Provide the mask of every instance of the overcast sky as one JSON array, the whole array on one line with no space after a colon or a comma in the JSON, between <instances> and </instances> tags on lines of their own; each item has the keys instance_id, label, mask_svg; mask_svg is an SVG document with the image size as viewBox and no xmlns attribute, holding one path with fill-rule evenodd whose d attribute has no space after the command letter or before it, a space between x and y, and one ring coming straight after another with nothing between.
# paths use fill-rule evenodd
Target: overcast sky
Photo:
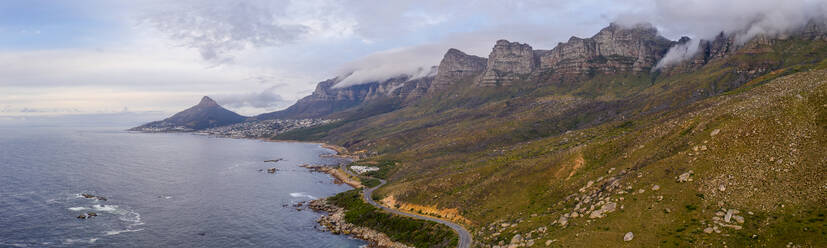
<instances>
[{"instance_id":1,"label":"overcast sky","mask_svg":"<svg viewBox=\"0 0 827 248\"><path fill-rule=\"evenodd\" d=\"M204 95L211 96L231 110L250 115L281 109L312 92L317 82L353 71L349 84L407 73L415 73L419 68L438 64L444 52L451 47L479 56L487 56L497 38L525 42L537 49L549 49L572 36L589 37L614 20L623 23L649 22L657 26L666 38L677 39L683 35L698 38L709 37L720 31L748 28L755 33L786 29L827 12L825 1L736 0L732 1L670 0L583 0L571 1L549 0L504 1L500 0L440 1L425 0L377 1L297 0L179 0L175 1L135 0L128 1L82 0L67 1L3 0L0 4L0 117L157 111L173 113L196 103Z\"/></svg>"}]
</instances>

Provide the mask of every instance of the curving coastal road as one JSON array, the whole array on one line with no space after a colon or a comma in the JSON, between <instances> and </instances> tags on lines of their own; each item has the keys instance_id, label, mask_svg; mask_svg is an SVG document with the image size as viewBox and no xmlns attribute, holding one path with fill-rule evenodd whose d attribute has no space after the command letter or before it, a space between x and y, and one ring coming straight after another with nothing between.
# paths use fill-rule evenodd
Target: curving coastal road
<instances>
[{"instance_id":1,"label":"curving coastal road","mask_svg":"<svg viewBox=\"0 0 827 248\"><path fill-rule=\"evenodd\" d=\"M386 181L381 179L377 179L382 183L372 188L363 187L363 197L365 201L374 206L395 214L411 217L412 218L430 221L437 222L448 226L458 233L459 237L458 248L469 248L472 242L472 238L469 232L465 228L458 224L446 220L404 212L388 208L375 202L371 197L374 190L384 185ZM356 176L348 169L341 165L342 169L348 174L352 176Z\"/></svg>"}]
</instances>

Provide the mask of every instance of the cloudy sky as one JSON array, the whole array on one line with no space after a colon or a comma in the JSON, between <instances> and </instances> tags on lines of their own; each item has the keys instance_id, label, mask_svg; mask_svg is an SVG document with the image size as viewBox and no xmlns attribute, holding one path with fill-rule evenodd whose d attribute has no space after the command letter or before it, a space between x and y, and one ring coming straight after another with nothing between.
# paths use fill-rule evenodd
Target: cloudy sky
<instances>
[{"instance_id":1,"label":"cloudy sky","mask_svg":"<svg viewBox=\"0 0 827 248\"><path fill-rule=\"evenodd\" d=\"M205 94L231 109L247 115L282 109L311 92L317 82L353 71L349 84L415 72L419 68L438 64L446 49L453 47L475 55L486 56L497 38L525 42L538 49L548 49L572 36L588 37L612 21L624 23L649 22L657 26L666 38L676 39L683 35L698 38L709 37L722 30L748 29L754 33L785 29L827 12L825 1L804 0L792 1L760 0L705 1L699 0L579 0L575 1L547 0L506 1L498 0L443 1L429 0L369 1L309 0L185 0L171 1L149 0L117 1L95 0L54 1L40 0L2 0L0 4L0 117L103 114L156 111L166 114L173 113L194 104Z\"/></svg>"}]
</instances>

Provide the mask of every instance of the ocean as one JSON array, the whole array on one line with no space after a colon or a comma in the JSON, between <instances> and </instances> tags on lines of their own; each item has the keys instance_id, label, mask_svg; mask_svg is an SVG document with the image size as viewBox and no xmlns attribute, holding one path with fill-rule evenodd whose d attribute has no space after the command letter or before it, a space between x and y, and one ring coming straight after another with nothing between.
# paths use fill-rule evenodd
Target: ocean
<instances>
[{"instance_id":1,"label":"ocean","mask_svg":"<svg viewBox=\"0 0 827 248\"><path fill-rule=\"evenodd\" d=\"M332 195L350 189L348 185L335 184L329 175L311 172L297 165L304 164L338 164L338 159L318 156L334 152L315 144L272 142L253 140L218 138L189 134L155 134L135 133L109 128L0 127L0 247L359 247L366 243L344 236L321 232L315 221L321 214L306 209L298 210L291 205L298 202ZM77 217L94 211L98 216L82 219ZM85 198L83 194L106 197L106 201L94 198ZM278 168L275 174L266 173L266 168ZM280 158L284 160L275 163L263 161Z\"/></svg>"}]
</instances>

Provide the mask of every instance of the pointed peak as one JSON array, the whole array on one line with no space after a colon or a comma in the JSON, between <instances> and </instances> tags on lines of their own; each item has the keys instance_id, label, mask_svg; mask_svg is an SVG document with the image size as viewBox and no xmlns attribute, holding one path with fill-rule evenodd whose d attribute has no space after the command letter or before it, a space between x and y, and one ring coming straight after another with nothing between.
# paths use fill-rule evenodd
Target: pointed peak
<instances>
[{"instance_id":1,"label":"pointed peak","mask_svg":"<svg viewBox=\"0 0 827 248\"><path fill-rule=\"evenodd\" d=\"M203 106L216 106L218 105L214 100L207 96L203 96L201 100L198 105Z\"/></svg>"},{"instance_id":2,"label":"pointed peak","mask_svg":"<svg viewBox=\"0 0 827 248\"><path fill-rule=\"evenodd\" d=\"M466 55L465 53L460 50L454 48L450 48L446 53L446 57L449 54L457 54Z\"/></svg>"}]
</instances>

